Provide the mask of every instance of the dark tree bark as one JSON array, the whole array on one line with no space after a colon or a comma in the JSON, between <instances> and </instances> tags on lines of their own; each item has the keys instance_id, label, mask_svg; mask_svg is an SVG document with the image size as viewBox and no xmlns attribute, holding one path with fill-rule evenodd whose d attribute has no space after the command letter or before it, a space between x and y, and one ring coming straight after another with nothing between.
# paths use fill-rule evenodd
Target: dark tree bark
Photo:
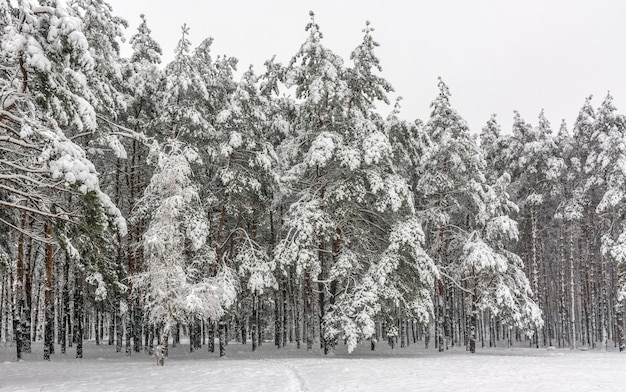
<instances>
[{"instance_id":1,"label":"dark tree bark","mask_svg":"<svg viewBox=\"0 0 626 392\"><path fill-rule=\"evenodd\" d=\"M219 322L219 355L220 357L224 357L226 353L226 322L224 318L224 317L221 318Z\"/></svg>"},{"instance_id":2,"label":"dark tree bark","mask_svg":"<svg viewBox=\"0 0 626 392\"><path fill-rule=\"evenodd\" d=\"M282 337L282 322L281 309L279 304L280 302L280 298L278 294L279 290L275 290L273 295L274 299L274 326L275 330L274 337L274 343L277 348L281 349Z\"/></svg>"},{"instance_id":3,"label":"dark tree bark","mask_svg":"<svg viewBox=\"0 0 626 392\"><path fill-rule=\"evenodd\" d=\"M623 328L624 322L623 317L624 309L623 311L623 304L618 310L616 316L616 325L617 323L616 329L617 341L620 353L626 350L626 344L624 334L624 326Z\"/></svg>"},{"instance_id":4,"label":"dark tree bark","mask_svg":"<svg viewBox=\"0 0 626 392\"><path fill-rule=\"evenodd\" d=\"M258 313L258 304L256 292L252 296L252 312L250 326L251 324L251 333L252 347L252 351L256 351L257 347L258 340L257 335L259 333L259 329L258 320L259 320Z\"/></svg>"},{"instance_id":5,"label":"dark tree bark","mask_svg":"<svg viewBox=\"0 0 626 392\"><path fill-rule=\"evenodd\" d=\"M134 300L134 310L133 314L134 318L133 334L134 342L134 352L137 353L141 352L142 348L142 334L143 330L142 319L142 310L138 300Z\"/></svg>"},{"instance_id":6,"label":"dark tree bark","mask_svg":"<svg viewBox=\"0 0 626 392\"><path fill-rule=\"evenodd\" d=\"M62 301L61 314L62 312L62 324L61 347L61 353L66 355L67 339L68 333L70 329L70 307L69 284L69 271L70 261L66 256L65 262L63 265L63 274ZM97 342L99 345L99 340Z\"/></svg>"},{"instance_id":7,"label":"dark tree bark","mask_svg":"<svg viewBox=\"0 0 626 392\"><path fill-rule=\"evenodd\" d=\"M472 309L470 317L470 334L469 345L471 354L476 352L477 327L478 328L477 316L478 312L476 306L476 298L473 298L472 305Z\"/></svg>"},{"instance_id":8,"label":"dark tree bark","mask_svg":"<svg viewBox=\"0 0 626 392\"><path fill-rule=\"evenodd\" d=\"M126 317L126 328L125 351L125 356L131 356L132 350L131 344L132 338L134 334L133 327L133 311L131 307L130 297L127 297L128 301L128 309Z\"/></svg>"},{"instance_id":9,"label":"dark tree bark","mask_svg":"<svg viewBox=\"0 0 626 392\"><path fill-rule=\"evenodd\" d=\"M54 318L52 298L53 248L51 241L53 232L52 229L52 224L48 222L46 230L47 238L49 242L46 246L46 272L45 291L44 295L45 301L44 347L43 359L49 361L54 349L54 341L53 337L54 333Z\"/></svg>"},{"instance_id":10,"label":"dark tree bark","mask_svg":"<svg viewBox=\"0 0 626 392\"><path fill-rule=\"evenodd\" d=\"M116 314L115 322L116 340L115 338L116 344L116 352L122 352L123 329L123 320L121 312L121 294L116 295L116 296L116 309L115 316Z\"/></svg>"},{"instance_id":11,"label":"dark tree bark","mask_svg":"<svg viewBox=\"0 0 626 392\"><path fill-rule=\"evenodd\" d=\"M75 278L74 308L74 314L75 318L74 325L74 333L76 345L76 358L83 358L83 332L84 304L83 281L84 279L82 271L76 271Z\"/></svg>"},{"instance_id":12,"label":"dark tree bark","mask_svg":"<svg viewBox=\"0 0 626 392\"><path fill-rule=\"evenodd\" d=\"M211 353L215 352L215 323L211 320L209 321L208 330L208 340L207 344L208 348L208 352L212 352Z\"/></svg>"}]
</instances>

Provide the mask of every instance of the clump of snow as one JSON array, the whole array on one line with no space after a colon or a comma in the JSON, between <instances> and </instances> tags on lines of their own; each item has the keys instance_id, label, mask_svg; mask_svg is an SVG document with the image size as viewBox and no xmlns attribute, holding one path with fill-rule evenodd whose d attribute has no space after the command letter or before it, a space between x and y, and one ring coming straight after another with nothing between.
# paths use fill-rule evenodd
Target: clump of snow
<instances>
[{"instance_id":1,"label":"clump of snow","mask_svg":"<svg viewBox=\"0 0 626 392\"><path fill-rule=\"evenodd\" d=\"M309 165L313 166L318 165L323 168L332 158L336 147L333 135L329 133L323 132L316 137L311 146L309 150Z\"/></svg>"}]
</instances>

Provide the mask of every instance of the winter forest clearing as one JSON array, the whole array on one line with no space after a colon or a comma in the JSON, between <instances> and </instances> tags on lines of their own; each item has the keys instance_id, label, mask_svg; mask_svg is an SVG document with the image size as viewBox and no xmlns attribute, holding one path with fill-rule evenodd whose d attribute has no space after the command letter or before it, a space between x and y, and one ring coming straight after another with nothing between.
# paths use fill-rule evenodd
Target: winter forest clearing
<instances>
[{"instance_id":1,"label":"winter forest clearing","mask_svg":"<svg viewBox=\"0 0 626 392\"><path fill-rule=\"evenodd\" d=\"M0 391L88 391L92 392L129 391L284 391L288 392L387 391L528 391L531 385L533 391L544 392L573 391L623 391L624 359L613 352L561 349L552 351L523 348L486 348L473 356L466 353L464 349L454 349L444 353L424 349L422 344L391 350L388 346L379 348L374 353L362 345L349 355L344 347L338 348L335 356L326 356L318 349L312 352L298 350L292 345L278 351L270 342L254 353L240 344L229 344L229 355L221 358L203 351L189 353L187 344L172 350L168 364L164 367L155 367L153 360L143 355L128 357L118 355L112 346L95 346L93 342L87 342L84 359L80 360L64 355L51 362L41 361L41 345L36 346L27 361L17 363L7 358L5 350L0 355Z\"/></svg>"},{"instance_id":2,"label":"winter forest clearing","mask_svg":"<svg viewBox=\"0 0 626 392\"><path fill-rule=\"evenodd\" d=\"M1 387L40 388L30 370L52 389L134 389L139 381L189 390L231 384L249 390L261 382L281 390L338 390L330 374L352 373L345 389L388 389L414 383L450 382L452 388L467 389L466 381L513 388L526 379L535 379L537 388L558 388L573 380L585 390L616 390L624 371L626 275L626 117L618 112L609 93L599 104L584 96L576 123L552 127L542 111L534 125L515 112L512 130L502 130L494 115L481 130L471 130L455 108L449 87L439 78L429 119L402 119L399 99L388 114L376 110L393 89L382 75L373 28L368 22L348 61L327 48L313 12L293 56L284 64L272 57L262 70L237 70L236 58L211 55L211 38L192 48L185 25L172 62L161 66L161 51L142 14L139 28L130 38L132 56L123 59L118 50L125 24L103 0L0 2L0 329Z\"/></svg>"}]
</instances>

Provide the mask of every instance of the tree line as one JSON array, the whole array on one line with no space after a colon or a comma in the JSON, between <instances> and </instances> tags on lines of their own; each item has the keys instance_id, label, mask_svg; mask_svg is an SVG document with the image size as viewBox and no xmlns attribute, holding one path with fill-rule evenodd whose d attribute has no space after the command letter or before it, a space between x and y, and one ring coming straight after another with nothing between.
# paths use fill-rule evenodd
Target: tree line
<instances>
[{"instance_id":1,"label":"tree line","mask_svg":"<svg viewBox=\"0 0 626 392\"><path fill-rule=\"evenodd\" d=\"M250 67L237 77L237 59L212 55L210 37L193 48L185 25L171 62L161 67L161 47L151 36L145 16L131 39L132 55L124 59L118 49L126 24L106 2L92 0L61 2L26 0L16 3L0 1L1 48L0 57L0 337L15 344L17 359L31 350L31 341L44 340L44 359L75 345L76 357L81 357L85 338L116 346L118 352L152 352L161 357L186 333L193 351L205 346L224 355L229 339L250 344L252 351L272 338L279 349L289 343L311 350L316 344L327 354L341 341L351 350L367 340L373 349L381 338L401 347L421 341L438 349L519 344L566 347L625 346L623 313L626 296L626 236L623 216L626 211L626 117L618 113L609 94L596 109L588 97L571 129L563 122L556 133L541 111L535 126L515 113L511 132L503 132L494 114L479 132L473 132L452 105L449 87L440 79L427 121L402 119L399 99L388 116L381 115L376 104L388 102L392 87L383 77L370 23L347 62L324 45L322 33L311 12L304 42L286 65L270 58L258 74Z\"/></svg>"}]
</instances>

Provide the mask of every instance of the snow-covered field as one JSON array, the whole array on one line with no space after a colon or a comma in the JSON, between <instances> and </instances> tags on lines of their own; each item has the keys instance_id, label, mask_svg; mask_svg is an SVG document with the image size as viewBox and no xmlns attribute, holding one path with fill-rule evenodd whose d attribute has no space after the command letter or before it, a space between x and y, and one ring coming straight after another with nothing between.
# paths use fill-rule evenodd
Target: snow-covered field
<instances>
[{"instance_id":1,"label":"snow-covered field","mask_svg":"<svg viewBox=\"0 0 626 392\"><path fill-rule=\"evenodd\" d=\"M221 359L203 350L189 354L187 345L173 349L164 367L157 367L154 360L143 354L134 354L131 358L115 352L115 348L107 345L97 346L92 342L86 342L85 359L74 359L74 349L70 348L67 356L56 354L49 363L41 361L41 346L35 346L33 354L27 355L24 362L15 362L13 347L0 346L0 391L221 391L385 391L596 391L626 391L626 356L615 351L572 351L568 349L549 351L545 349L511 348L480 349L478 354L472 355L461 349L454 349L442 354L431 350L425 351L420 344L393 351L381 343L374 353L366 346L359 347L352 355L340 347L333 356L324 356L317 352L308 352L290 347L277 350L269 342L253 354L248 346L229 343L227 356Z\"/></svg>"}]
</instances>

